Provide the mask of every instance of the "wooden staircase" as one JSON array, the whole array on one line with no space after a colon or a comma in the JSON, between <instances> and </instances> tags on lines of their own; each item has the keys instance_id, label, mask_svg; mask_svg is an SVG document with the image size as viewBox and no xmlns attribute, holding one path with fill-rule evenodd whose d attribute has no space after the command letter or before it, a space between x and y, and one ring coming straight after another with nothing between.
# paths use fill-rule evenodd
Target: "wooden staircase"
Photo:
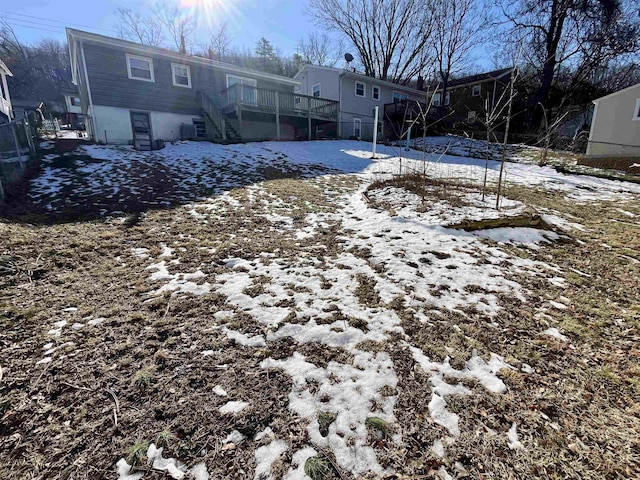
<instances>
[{"instance_id":1,"label":"wooden staircase","mask_svg":"<svg viewBox=\"0 0 640 480\"><path fill-rule=\"evenodd\" d=\"M207 137L210 141L218 143L235 143L242 142L242 138L240 134L219 112L211 98L204 92L200 90L200 100L206 127Z\"/></svg>"}]
</instances>

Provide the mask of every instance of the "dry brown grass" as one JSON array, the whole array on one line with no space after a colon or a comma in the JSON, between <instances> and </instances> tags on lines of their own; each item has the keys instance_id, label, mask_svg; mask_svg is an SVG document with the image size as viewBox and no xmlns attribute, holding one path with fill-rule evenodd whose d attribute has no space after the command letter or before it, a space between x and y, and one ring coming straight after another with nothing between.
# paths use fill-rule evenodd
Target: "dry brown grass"
<instances>
[{"instance_id":1,"label":"dry brown grass","mask_svg":"<svg viewBox=\"0 0 640 480\"><path fill-rule=\"evenodd\" d=\"M148 292L157 286L147 280L146 262L127 253L131 248L156 245L151 253L157 256L161 242L190 251L178 271L201 270L208 274L223 272L222 260L230 256L250 258L265 251L292 258L322 242L327 257L344 251L339 237L347 234L336 225L303 242L271 230L257 207L223 213L214 223L202 224L181 209L148 212L127 226L102 221L42 226L2 223L1 253L23 259L25 265L38 265L38 278L4 277L1 291L0 346L3 376L0 385L0 478L114 478L114 462L161 438L167 455L176 456L189 464L205 460L212 478L245 478L253 476L255 444L243 441L233 449L222 449L221 439L234 429L250 437L268 426L291 446L273 471L285 473L293 452L307 444L306 426L287 409L291 380L283 373L258 368L263 358L288 358L296 350L321 367L331 361L349 363L353 360L343 350L312 344L301 346L286 338L261 349L251 349L234 344L217 328L216 311L233 309L221 295L148 297ZM436 362L448 357L458 369L474 350L499 353L516 368L527 362L536 372L504 371L500 374L509 390L506 395L493 395L474 383L467 385L476 395L451 399L450 408L460 415L462 435L448 448L445 462L430 451L433 441L447 433L430 418L428 376L417 369L409 351L396 347L402 339L358 347L387 352L393 359L398 377L396 419L388 431L403 434L401 448L383 435L369 435L381 465L403 474L433 476L443 464L453 473L457 461L471 478L638 478L640 474L640 302L640 228L638 203L577 205L558 194L515 186L506 190L509 197L575 217L587 230L570 232L579 242L555 244L534 252L515 247L506 249L517 255L558 265L567 281L567 288L552 287L544 278L521 275L515 278L530 292L526 304L503 295L496 328L487 326L489 319L471 308L432 317L430 326L417 321L399 297L390 307L400 315L405 333ZM280 179L265 183L265 190L286 202L282 208L293 213L297 225L307 212L335 209L328 191L349 191L359 183L347 175L326 182ZM91 331L66 328L58 342L74 341L49 364L37 365L53 321L66 318L70 323L86 316L107 318ZM236 311L227 324L245 333L258 334L262 327L253 319ZM356 286L365 305L379 305L372 279L361 277ZM236 416L221 415L217 409L229 399L249 401L251 406ZM506 447L505 433L515 421L526 450L512 451ZM548 309L546 318L534 315L560 295L569 299L567 311ZM571 347L539 333L553 325L570 338ZM216 397L211 391L216 384L228 391L229 398ZM233 193L245 207L251 207L245 190ZM211 358L198 354L207 348L218 352ZM633 219L617 211L621 207L638 215ZM268 280L256 278L252 288L259 288ZM62 312L69 306L79 307L76 313ZM144 478L162 478L150 471ZM333 319L343 318L338 308Z\"/></svg>"}]
</instances>

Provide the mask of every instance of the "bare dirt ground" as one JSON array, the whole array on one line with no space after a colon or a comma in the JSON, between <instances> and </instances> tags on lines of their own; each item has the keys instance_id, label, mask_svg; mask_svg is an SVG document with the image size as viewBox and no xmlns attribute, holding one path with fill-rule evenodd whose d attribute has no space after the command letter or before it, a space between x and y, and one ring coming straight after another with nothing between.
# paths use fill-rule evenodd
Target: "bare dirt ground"
<instances>
[{"instance_id":1,"label":"bare dirt ground","mask_svg":"<svg viewBox=\"0 0 640 480\"><path fill-rule=\"evenodd\" d=\"M244 179L233 189L233 179L212 196L209 182L190 199L183 187L168 189L161 209L149 208L148 201L129 204L129 213L105 216L101 209L126 210L121 201L104 200L98 209L76 221L68 215L86 200L93 205L99 188L83 198L73 183L75 208L25 215L24 208L15 210L0 225L0 298L0 478L115 479L205 478L201 465L211 478L505 478L639 478L640 472L640 206L638 197L577 203L563 191L511 184L505 193L510 200L563 217L581 228L568 228L552 242L523 244L414 225L440 202L449 202L449 210L465 206L428 189L412 218L398 207L396 191L369 189L370 204L362 201L360 192L372 182L362 175L335 175L333 169L290 166L284 158L277 166L251 164L251 177L242 178L243 164L225 173ZM163 457L178 459L185 467L174 475L151 459L150 443L163 448ZM123 457L132 468L118 474L116 464ZM407 183L396 188L416 192Z\"/></svg>"}]
</instances>

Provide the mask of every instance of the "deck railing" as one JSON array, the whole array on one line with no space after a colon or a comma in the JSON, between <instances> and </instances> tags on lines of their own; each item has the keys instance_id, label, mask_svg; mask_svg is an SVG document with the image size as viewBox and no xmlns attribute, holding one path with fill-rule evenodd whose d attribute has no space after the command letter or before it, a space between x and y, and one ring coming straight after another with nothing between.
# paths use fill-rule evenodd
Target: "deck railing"
<instances>
[{"instance_id":1,"label":"deck railing","mask_svg":"<svg viewBox=\"0 0 640 480\"><path fill-rule=\"evenodd\" d=\"M335 119L338 112L338 102L332 100L289 92L272 90L239 84L235 84L222 91L222 110L235 106L241 106L276 112L276 109L283 114L290 113Z\"/></svg>"},{"instance_id":2,"label":"deck railing","mask_svg":"<svg viewBox=\"0 0 640 480\"><path fill-rule=\"evenodd\" d=\"M0 93L0 113L4 113L10 120L11 118L11 112L12 108L11 103L9 103Z\"/></svg>"}]
</instances>

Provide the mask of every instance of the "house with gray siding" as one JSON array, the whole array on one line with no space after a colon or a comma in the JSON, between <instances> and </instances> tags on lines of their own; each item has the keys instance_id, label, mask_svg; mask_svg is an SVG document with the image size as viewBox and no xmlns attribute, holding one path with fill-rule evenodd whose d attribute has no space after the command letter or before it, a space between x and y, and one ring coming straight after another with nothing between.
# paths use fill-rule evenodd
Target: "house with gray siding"
<instances>
[{"instance_id":1,"label":"house with gray siding","mask_svg":"<svg viewBox=\"0 0 640 480\"><path fill-rule=\"evenodd\" d=\"M306 65L293 77L301 83L294 89L301 94L320 97L338 101L340 105L338 129L338 136L342 138L349 138L353 137L365 140L371 140L373 136L375 106L379 106L378 129L379 138L383 137L392 138L398 134L395 130L402 129L401 125L397 127L390 119L395 117L385 114L385 110L397 112L402 111L418 103L425 104L426 92L374 78L355 72L343 69L310 65Z\"/></svg>"},{"instance_id":2,"label":"house with gray siding","mask_svg":"<svg viewBox=\"0 0 640 480\"><path fill-rule=\"evenodd\" d=\"M13 76L12 73L0 58L0 123L4 123L10 121L14 118L11 99L7 83L7 76Z\"/></svg>"},{"instance_id":3,"label":"house with gray siding","mask_svg":"<svg viewBox=\"0 0 640 480\"><path fill-rule=\"evenodd\" d=\"M222 142L276 139L317 138L315 133L335 129L338 112L337 101L319 96L305 95L293 91L300 85L298 80L246 69L238 66L204 58L73 29L67 28L73 82L78 88L81 112L90 138L98 142L121 144L129 143L140 149L158 148L160 142L200 137Z\"/></svg>"}]
</instances>

